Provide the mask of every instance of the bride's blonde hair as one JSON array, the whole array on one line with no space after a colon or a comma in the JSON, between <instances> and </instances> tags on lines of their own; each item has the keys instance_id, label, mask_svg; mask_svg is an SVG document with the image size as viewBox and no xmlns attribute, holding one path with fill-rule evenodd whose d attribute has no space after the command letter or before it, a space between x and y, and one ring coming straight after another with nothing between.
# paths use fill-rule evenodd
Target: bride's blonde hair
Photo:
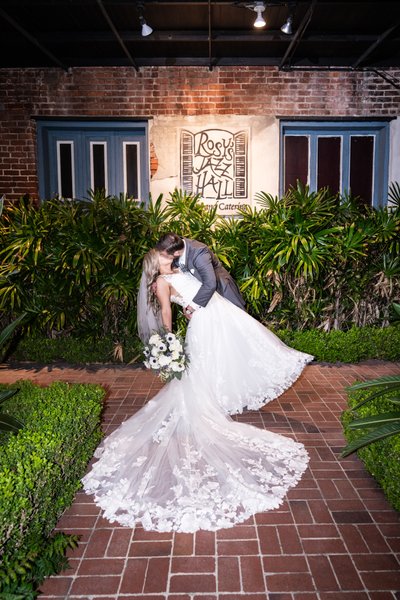
<instances>
[{"instance_id":1,"label":"bride's blonde hair","mask_svg":"<svg viewBox=\"0 0 400 600\"><path fill-rule=\"evenodd\" d=\"M159 251L155 249L151 249L143 258L143 264L142 268L146 278L147 290L147 300L148 304L152 306L153 310L156 312L160 309L160 305L158 301L157 297L153 289L153 285L157 279L160 274L159 255L160 255Z\"/></svg>"}]
</instances>

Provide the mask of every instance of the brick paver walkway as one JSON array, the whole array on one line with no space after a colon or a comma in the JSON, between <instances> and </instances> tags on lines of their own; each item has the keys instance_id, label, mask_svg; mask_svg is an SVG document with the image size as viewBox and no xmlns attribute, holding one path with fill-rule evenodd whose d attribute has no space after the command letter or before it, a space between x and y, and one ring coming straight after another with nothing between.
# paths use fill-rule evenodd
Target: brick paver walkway
<instances>
[{"instance_id":1,"label":"brick paver walkway","mask_svg":"<svg viewBox=\"0 0 400 600\"><path fill-rule=\"evenodd\" d=\"M192 534L162 534L118 527L103 519L89 496L78 492L75 502L59 521L58 529L82 535L78 549L71 554L71 569L44 582L42 599L165 600L400 600L400 522L399 513L390 508L382 493L355 455L340 461L337 455L344 442L338 416L346 404L344 388L356 380L400 373L400 364L370 362L358 365L310 365L291 389L261 410L238 416L239 420L291 436L305 444L311 456L310 468L298 486L289 492L287 499L279 509L258 515L233 529ZM0 382L13 381L17 378L29 378L43 385L55 380L101 383L109 390L105 412L105 430L110 432L154 395L161 385L151 373L128 367L42 368L0 369Z\"/></svg>"}]
</instances>

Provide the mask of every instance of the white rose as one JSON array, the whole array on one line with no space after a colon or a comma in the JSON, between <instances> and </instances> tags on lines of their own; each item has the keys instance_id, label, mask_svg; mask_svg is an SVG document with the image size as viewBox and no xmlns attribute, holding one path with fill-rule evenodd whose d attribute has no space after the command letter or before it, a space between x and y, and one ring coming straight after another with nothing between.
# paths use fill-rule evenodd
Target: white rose
<instances>
[{"instance_id":1,"label":"white rose","mask_svg":"<svg viewBox=\"0 0 400 600\"><path fill-rule=\"evenodd\" d=\"M175 351L172 351L171 356L173 360L175 360L179 359L180 355L180 354L177 350L173 350Z\"/></svg>"},{"instance_id":2,"label":"white rose","mask_svg":"<svg viewBox=\"0 0 400 600\"><path fill-rule=\"evenodd\" d=\"M165 366L170 364L172 360L171 357L170 357L163 355L159 357L158 361L160 366Z\"/></svg>"},{"instance_id":3,"label":"white rose","mask_svg":"<svg viewBox=\"0 0 400 600\"><path fill-rule=\"evenodd\" d=\"M172 351L176 351L180 352L182 351L182 347L181 343L177 340L169 344L169 349Z\"/></svg>"},{"instance_id":4,"label":"white rose","mask_svg":"<svg viewBox=\"0 0 400 600\"><path fill-rule=\"evenodd\" d=\"M159 349L157 347L153 347L151 351L151 355L157 357L159 354Z\"/></svg>"},{"instance_id":5,"label":"white rose","mask_svg":"<svg viewBox=\"0 0 400 600\"><path fill-rule=\"evenodd\" d=\"M161 338L159 334L155 334L151 336L149 340L149 344L153 345L157 345L161 342Z\"/></svg>"}]
</instances>

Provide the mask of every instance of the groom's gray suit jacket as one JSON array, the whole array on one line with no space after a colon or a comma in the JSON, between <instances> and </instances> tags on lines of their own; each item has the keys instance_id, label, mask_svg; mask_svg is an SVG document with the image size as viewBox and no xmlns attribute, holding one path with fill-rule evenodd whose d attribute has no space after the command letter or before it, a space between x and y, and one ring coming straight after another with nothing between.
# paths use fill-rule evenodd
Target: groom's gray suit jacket
<instances>
[{"instance_id":1,"label":"groom's gray suit jacket","mask_svg":"<svg viewBox=\"0 0 400 600\"><path fill-rule=\"evenodd\" d=\"M217 258L206 245L196 240L192 240L184 238L186 249L185 262L185 266L202 284L193 301L201 306L206 306L215 291L243 310L245 307L245 303L241 295L237 285L233 278L221 264Z\"/></svg>"}]
</instances>

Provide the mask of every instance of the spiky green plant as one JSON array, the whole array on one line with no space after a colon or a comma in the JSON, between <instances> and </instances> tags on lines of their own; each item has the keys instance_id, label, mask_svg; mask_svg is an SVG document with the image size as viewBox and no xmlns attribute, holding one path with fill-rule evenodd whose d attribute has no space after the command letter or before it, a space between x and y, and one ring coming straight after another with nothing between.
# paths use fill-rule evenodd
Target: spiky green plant
<instances>
[{"instance_id":1,"label":"spiky green plant","mask_svg":"<svg viewBox=\"0 0 400 600\"><path fill-rule=\"evenodd\" d=\"M14 433L24 426L23 422L17 418L9 414L0 412L0 434L2 433L9 432ZM19 326L26 316L26 313L23 313L3 330L0 334L0 350L2 350L7 342L14 332L17 327ZM0 392L0 405L6 400L14 396L18 391L18 389L11 389Z\"/></svg>"},{"instance_id":2,"label":"spiky green plant","mask_svg":"<svg viewBox=\"0 0 400 600\"><path fill-rule=\"evenodd\" d=\"M385 399L394 405L395 410L355 419L348 423L348 428L352 430L367 430L367 433L357 438L348 444L342 451L341 456L345 457L358 450L370 444L390 436L400 435L400 407L400 397L391 395ZM365 399L364 399L351 409L352 413L356 414L359 409L367 403L373 400L378 400L390 393L396 392L400 390L400 376L386 376L356 384L348 388L349 391L364 390L370 390L374 392Z\"/></svg>"}]
</instances>

